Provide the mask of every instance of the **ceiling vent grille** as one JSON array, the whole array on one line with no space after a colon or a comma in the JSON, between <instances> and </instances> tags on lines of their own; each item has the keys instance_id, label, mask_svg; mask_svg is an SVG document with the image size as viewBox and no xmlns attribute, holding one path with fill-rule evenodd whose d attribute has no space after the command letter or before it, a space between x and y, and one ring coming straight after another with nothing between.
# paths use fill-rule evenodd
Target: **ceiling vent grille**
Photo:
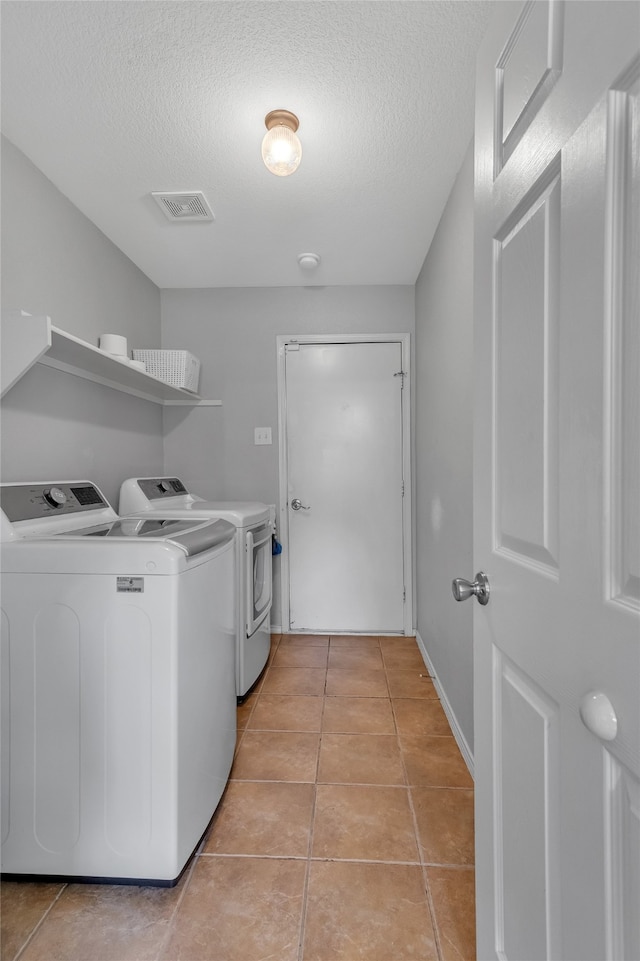
<instances>
[{"instance_id":1,"label":"ceiling vent grille","mask_svg":"<svg viewBox=\"0 0 640 961\"><path fill-rule=\"evenodd\" d=\"M151 192L152 196L170 221L214 221L214 215L203 193L198 191L192 192Z\"/></svg>"}]
</instances>

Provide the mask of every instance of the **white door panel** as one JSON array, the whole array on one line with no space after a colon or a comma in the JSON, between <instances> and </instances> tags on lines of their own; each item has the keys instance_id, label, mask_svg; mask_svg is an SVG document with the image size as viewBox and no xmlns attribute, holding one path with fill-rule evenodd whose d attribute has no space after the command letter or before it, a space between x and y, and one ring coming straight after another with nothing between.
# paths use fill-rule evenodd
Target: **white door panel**
<instances>
[{"instance_id":1,"label":"white door panel","mask_svg":"<svg viewBox=\"0 0 640 961\"><path fill-rule=\"evenodd\" d=\"M639 331L640 193L638 97L640 86L640 4L597 2L505 4L489 33L479 57L476 123L476 388L474 538L475 569L487 572L492 590L488 607L474 606L475 735L478 958L633 961L640 959L640 637L640 335ZM605 740L583 723L580 707L593 690L608 695L619 723L613 740Z\"/></svg>"},{"instance_id":2,"label":"white door panel","mask_svg":"<svg viewBox=\"0 0 640 961\"><path fill-rule=\"evenodd\" d=\"M288 530L290 629L294 631L383 633L404 631L405 605L404 601L402 343L321 343L295 345L285 353ZM297 511L291 507L295 497L303 504Z\"/></svg>"}]
</instances>

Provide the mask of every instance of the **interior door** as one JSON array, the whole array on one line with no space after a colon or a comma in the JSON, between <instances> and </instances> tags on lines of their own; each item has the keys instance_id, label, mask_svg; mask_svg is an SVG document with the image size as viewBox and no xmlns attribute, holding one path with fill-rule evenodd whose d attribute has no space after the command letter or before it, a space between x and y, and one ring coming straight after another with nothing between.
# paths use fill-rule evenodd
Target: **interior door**
<instances>
[{"instance_id":1,"label":"interior door","mask_svg":"<svg viewBox=\"0 0 640 961\"><path fill-rule=\"evenodd\" d=\"M634 961L640 957L640 405L639 283L640 243L639 4L594 2L504 4L490 30L478 60L476 127L476 386L474 540L475 567L489 575L489 605L474 605L475 737L478 957L530 961L541 959Z\"/></svg>"},{"instance_id":2,"label":"interior door","mask_svg":"<svg viewBox=\"0 0 640 961\"><path fill-rule=\"evenodd\" d=\"M289 343L285 347L287 503L289 603L289 630L297 632L403 633L405 628L404 455L403 428L403 348L401 342Z\"/></svg>"}]
</instances>

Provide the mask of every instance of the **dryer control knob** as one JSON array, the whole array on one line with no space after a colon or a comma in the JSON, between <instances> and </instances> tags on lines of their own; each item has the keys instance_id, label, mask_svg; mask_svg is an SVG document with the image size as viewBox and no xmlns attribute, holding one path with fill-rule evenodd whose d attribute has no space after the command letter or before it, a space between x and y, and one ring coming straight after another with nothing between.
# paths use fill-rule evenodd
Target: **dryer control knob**
<instances>
[{"instance_id":1,"label":"dryer control knob","mask_svg":"<svg viewBox=\"0 0 640 961\"><path fill-rule=\"evenodd\" d=\"M65 504L67 500L67 496L64 491L57 487L51 487L43 491L43 496L46 502L52 507L59 508Z\"/></svg>"}]
</instances>

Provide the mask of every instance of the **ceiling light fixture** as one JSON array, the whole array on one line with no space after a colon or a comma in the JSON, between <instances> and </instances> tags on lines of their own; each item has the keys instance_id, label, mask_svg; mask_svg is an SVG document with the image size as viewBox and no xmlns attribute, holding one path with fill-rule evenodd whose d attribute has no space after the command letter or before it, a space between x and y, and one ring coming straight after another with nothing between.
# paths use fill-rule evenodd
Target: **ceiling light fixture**
<instances>
[{"instance_id":1,"label":"ceiling light fixture","mask_svg":"<svg viewBox=\"0 0 640 961\"><path fill-rule=\"evenodd\" d=\"M296 134L299 124L298 118L292 113L286 110L279 109L272 111L265 116L265 124L267 131L262 143L262 158L268 170L277 176L287 176L293 173L299 165L302 154L301 144Z\"/></svg>"}]
</instances>

